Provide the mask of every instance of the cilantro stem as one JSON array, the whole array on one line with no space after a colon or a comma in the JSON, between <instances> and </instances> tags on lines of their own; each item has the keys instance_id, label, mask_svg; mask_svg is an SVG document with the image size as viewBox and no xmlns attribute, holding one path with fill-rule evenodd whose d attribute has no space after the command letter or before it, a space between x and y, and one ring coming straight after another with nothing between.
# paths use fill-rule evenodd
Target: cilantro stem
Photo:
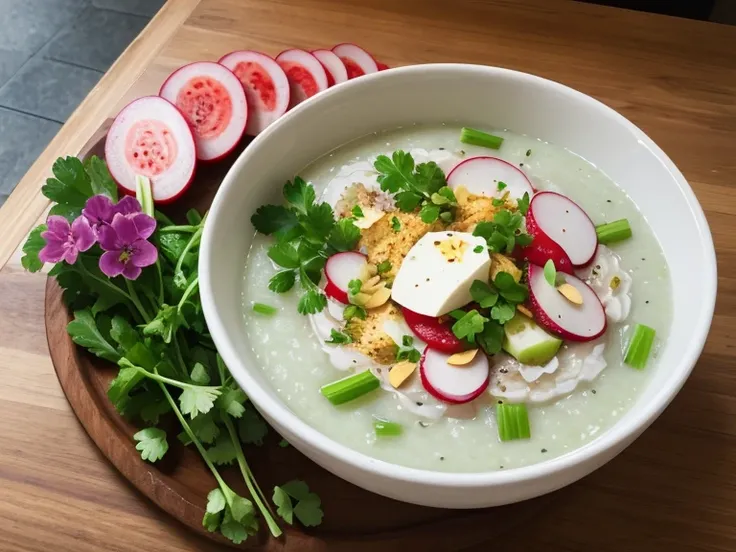
<instances>
[{"instance_id":1,"label":"cilantro stem","mask_svg":"<svg viewBox=\"0 0 736 552\"><path fill-rule=\"evenodd\" d=\"M175 275L181 273L181 269L185 258L189 251L198 244L204 229L200 226L194 233L184 248L177 261L174 272Z\"/></svg>"},{"instance_id":2,"label":"cilantro stem","mask_svg":"<svg viewBox=\"0 0 736 552\"><path fill-rule=\"evenodd\" d=\"M159 233L179 232L188 233L192 233L196 232L199 226L189 225L173 225L169 226L166 226L159 229Z\"/></svg>"},{"instance_id":3,"label":"cilantro stem","mask_svg":"<svg viewBox=\"0 0 736 552\"><path fill-rule=\"evenodd\" d=\"M168 384L183 390L188 389L199 388L220 389L220 386L205 386L187 383L182 381L175 380L161 375L156 372L151 372L140 366L130 364L150 379L162 384Z\"/></svg>"},{"instance_id":4,"label":"cilantro stem","mask_svg":"<svg viewBox=\"0 0 736 552\"><path fill-rule=\"evenodd\" d=\"M274 537L279 537L282 533L281 529L273 518L273 512L269 504L255 480L245 458L239 438L229 415L223 414L222 418L235 448L236 458L245 482L252 497L257 504L271 532Z\"/></svg>"},{"instance_id":5,"label":"cilantro stem","mask_svg":"<svg viewBox=\"0 0 736 552\"><path fill-rule=\"evenodd\" d=\"M182 297L177 306L177 311L180 312L184 304L188 298L194 291L198 285L198 275L189 285L184 292Z\"/></svg>"},{"instance_id":6,"label":"cilantro stem","mask_svg":"<svg viewBox=\"0 0 736 552\"><path fill-rule=\"evenodd\" d=\"M162 270L159 257L157 259L155 264L156 268L159 282L159 289L158 300L159 306L163 304L165 300L164 291L164 284Z\"/></svg>"},{"instance_id":7,"label":"cilantro stem","mask_svg":"<svg viewBox=\"0 0 736 552\"><path fill-rule=\"evenodd\" d=\"M147 312L141 303L139 298L130 280L125 279L126 286L128 290L129 297L131 301L136 307L139 311L143 317L146 323L150 322L151 316Z\"/></svg>"},{"instance_id":8,"label":"cilantro stem","mask_svg":"<svg viewBox=\"0 0 736 552\"><path fill-rule=\"evenodd\" d=\"M178 329L176 333L173 340L172 340L176 354L179 367L179 371L184 380L189 378L189 374L187 370L185 361L181 352L179 341L179 334Z\"/></svg>"}]
</instances>

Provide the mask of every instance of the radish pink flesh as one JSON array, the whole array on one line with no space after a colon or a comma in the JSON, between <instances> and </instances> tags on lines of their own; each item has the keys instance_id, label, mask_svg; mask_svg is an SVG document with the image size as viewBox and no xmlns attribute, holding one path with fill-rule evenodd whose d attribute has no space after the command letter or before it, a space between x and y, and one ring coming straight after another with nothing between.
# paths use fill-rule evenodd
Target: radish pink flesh
<instances>
[{"instance_id":1,"label":"radish pink flesh","mask_svg":"<svg viewBox=\"0 0 736 552\"><path fill-rule=\"evenodd\" d=\"M366 266L367 262L366 256L357 252L350 251L335 254L328 259L325 266L325 275L328 283L325 290L328 295L345 304L349 304L348 295L348 285L351 280L360 279Z\"/></svg>"},{"instance_id":2,"label":"radish pink flesh","mask_svg":"<svg viewBox=\"0 0 736 552\"><path fill-rule=\"evenodd\" d=\"M347 71L344 64L334 52L324 49L311 52L320 62L326 70L330 86L348 81Z\"/></svg>"},{"instance_id":3,"label":"radish pink flesh","mask_svg":"<svg viewBox=\"0 0 736 552\"><path fill-rule=\"evenodd\" d=\"M290 87L290 108L328 88L327 74L323 66L315 56L303 50L291 49L283 52L276 57L276 61L286 73Z\"/></svg>"},{"instance_id":4,"label":"radish pink flesh","mask_svg":"<svg viewBox=\"0 0 736 552\"><path fill-rule=\"evenodd\" d=\"M442 322L437 318L423 315L402 307L401 309L405 320L410 329L431 348L437 350L451 354L463 351L466 348L461 340L454 335L451 328L452 324L448 322Z\"/></svg>"},{"instance_id":5,"label":"radish pink flesh","mask_svg":"<svg viewBox=\"0 0 736 552\"><path fill-rule=\"evenodd\" d=\"M193 178L196 164L196 150L192 131L183 115L171 102L156 96L149 96L135 100L120 111L108 132L105 145L105 157L111 174L120 187L129 193L134 194L136 175L147 176L151 181L154 201L163 203L173 201L185 191Z\"/></svg>"},{"instance_id":6,"label":"radish pink flesh","mask_svg":"<svg viewBox=\"0 0 736 552\"><path fill-rule=\"evenodd\" d=\"M356 45L348 43L336 45L332 50L342 61L346 67L348 78L351 79L368 74L378 72L378 65L372 56L363 49Z\"/></svg>"},{"instance_id":7,"label":"radish pink flesh","mask_svg":"<svg viewBox=\"0 0 736 552\"><path fill-rule=\"evenodd\" d=\"M175 104L184 115L194 132L198 159L208 161L222 158L234 149L244 133L248 115L246 100L242 85L236 76L224 66L214 62L196 62L185 66L172 73L164 83L159 95Z\"/></svg>"},{"instance_id":8,"label":"radish pink flesh","mask_svg":"<svg viewBox=\"0 0 736 552\"><path fill-rule=\"evenodd\" d=\"M525 260L532 264L544 266L548 260L552 260L557 271L569 274L574 274L574 268L570 259L563 249L556 243L538 229L534 223L534 220L528 217L526 221L526 227L529 234L533 239L532 243L528 246L521 248L515 252L515 256L520 259Z\"/></svg>"},{"instance_id":9,"label":"radish pink flesh","mask_svg":"<svg viewBox=\"0 0 736 552\"><path fill-rule=\"evenodd\" d=\"M241 82L247 99L249 113L246 134L253 136L257 135L287 111L290 99L290 92L288 79L282 68L270 57L259 52L251 51L235 51L220 59L219 63L231 70Z\"/></svg>"},{"instance_id":10,"label":"radish pink flesh","mask_svg":"<svg viewBox=\"0 0 736 552\"><path fill-rule=\"evenodd\" d=\"M576 305L569 301L554 287L549 285L544 276L542 267L530 264L528 268L528 273L531 307L536 322L545 329L565 339L573 341L589 341L595 339L604 333L606 329L606 318L604 309L599 299L593 290L583 281L572 275L565 275L565 281L577 289L581 295L584 302L580 305Z\"/></svg>"},{"instance_id":11,"label":"radish pink flesh","mask_svg":"<svg viewBox=\"0 0 736 552\"><path fill-rule=\"evenodd\" d=\"M582 266L590 262L596 253L597 245L597 236L594 225L588 216L578 205L568 198L555 192L540 192L534 196L530 204L527 217L538 230L560 245L575 266Z\"/></svg>"},{"instance_id":12,"label":"radish pink flesh","mask_svg":"<svg viewBox=\"0 0 736 552\"><path fill-rule=\"evenodd\" d=\"M469 402L481 395L486 389L489 383L490 370L487 356L479 351L471 362L462 366L452 366L447 361L451 355L428 348L426 348L420 362L420 373L422 384L429 393L440 400L454 404L459 404Z\"/></svg>"},{"instance_id":13,"label":"radish pink flesh","mask_svg":"<svg viewBox=\"0 0 736 552\"><path fill-rule=\"evenodd\" d=\"M480 196L500 198L508 192L511 198L517 199L528 193L530 198L534 192L532 185L524 173L509 163L494 157L482 156L467 159L454 167L446 179L448 184L452 189L463 186L472 194ZM503 182L506 186L499 190L499 182Z\"/></svg>"},{"instance_id":14,"label":"radish pink flesh","mask_svg":"<svg viewBox=\"0 0 736 552\"><path fill-rule=\"evenodd\" d=\"M381 62L377 62L377 65L378 71L382 71L386 70L390 68L389 66Z\"/></svg>"}]
</instances>

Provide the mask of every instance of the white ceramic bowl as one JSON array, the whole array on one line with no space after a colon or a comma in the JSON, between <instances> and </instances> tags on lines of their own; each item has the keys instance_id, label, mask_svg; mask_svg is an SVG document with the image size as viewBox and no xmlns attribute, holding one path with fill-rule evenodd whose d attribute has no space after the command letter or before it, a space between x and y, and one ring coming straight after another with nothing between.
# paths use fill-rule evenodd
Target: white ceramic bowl
<instances>
[{"instance_id":1,"label":"white ceramic bowl","mask_svg":"<svg viewBox=\"0 0 736 552\"><path fill-rule=\"evenodd\" d=\"M716 263L712 240L704 214L685 178L657 145L628 120L596 100L560 84L534 76L498 68L457 64L438 64L400 68L357 79L320 93L273 124L247 147L226 176L214 200L203 237L199 267L200 289L204 311L214 342L233 375L265 418L296 448L333 473L361 487L392 498L424 505L457 508L483 507L511 503L553 491L589 474L622 451L657 418L683 385L702 350L712 318L716 292ZM658 366L633 408L612 428L588 444L561 457L519 469L478 473L443 473L414 469L379 461L333 441L297 417L272 389L253 356L245 331L241 303L244 262L254 234L249 218L259 205L280 200L281 187L311 161L356 137L405 125L442 122L467 124L474 127L505 128L569 148L599 167L630 195L650 224L663 249L670 268L674 308L669 338L659 353Z\"/></svg>"}]
</instances>

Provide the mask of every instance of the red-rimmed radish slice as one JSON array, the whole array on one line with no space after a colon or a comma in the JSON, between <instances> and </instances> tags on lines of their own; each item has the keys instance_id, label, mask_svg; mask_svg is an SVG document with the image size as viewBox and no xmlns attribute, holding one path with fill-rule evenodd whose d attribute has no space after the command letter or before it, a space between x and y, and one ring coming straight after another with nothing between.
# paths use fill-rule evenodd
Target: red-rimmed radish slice
<instances>
[{"instance_id":1,"label":"red-rimmed radish slice","mask_svg":"<svg viewBox=\"0 0 736 552\"><path fill-rule=\"evenodd\" d=\"M311 51L311 53L320 61L326 71L328 79L328 85L331 86L345 82L348 80L348 75L344 64L336 54L330 50L322 49Z\"/></svg>"},{"instance_id":2,"label":"red-rimmed radish slice","mask_svg":"<svg viewBox=\"0 0 736 552\"><path fill-rule=\"evenodd\" d=\"M532 225L535 229L536 234L542 233L558 244L569 257L574 266L583 266L589 263L595 255L598 243L595 226L585 212L573 201L559 193L546 191L538 193L532 198L527 215L527 226Z\"/></svg>"},{"instance_id":3,"label":"red-rimmed radish slice","mask_svg":"<svg viewBox=\"0 0 736 552\"><path fill-rule=\"evenodd\" d=\"M191 128L182 114L172 103L158 96L148 96L133 101L120 111L109 130L105 141L105 157L112 177L126 193L135 194L136 174L150 178L154 202L165 203L173 201L183 194L193 179L196 165L196 148Z\"/></svg>"},{"instance_id":4,"label":"red-rimmed radish slice","mask_svg":"<svg viewBox=\"0 0 736 552\"><path fill-rule=\"evenodd\" d=\"M174 104L183 113L193 130L196 144L197 158L203 161L212 161L222 158L233 150L242 137L246 127L248 112L246 100L242 85L234 74L224 66L214 62L195 62L182 67L170 75L162 86L159 95Z\"/></svg>"},{"instance_id":5,"label":"red-rimmed radish slice","mask_svg":"<svg viewBox=\"0 0 736 552\"><path fill-rule=\"evenodd\" d=\"M454 167L447 178L448 186L454 189L459 186L463 186L473 195L499 198L508 192L511 198L517 199L528 193L530 198L534 192L532 184L523 172L513 165L499 158L487 156L480 156L467 159ZM506 186L499 189L499 182L504 182Z\"/></svg>"},{"instance_id":6,"label":"red-rimmed radish slice","mask_svg":"<svg viewBox=\"0 0 736 552\"><path fill-rule=\"evenodd\" d=\"M597 295L586 283L574 276L570 275L565 275L565 281L579 291L582 298L582 304L578 305L573 303L547 282L543 273L543 268L537 265L529 264L528 271L531 309L534 315L534 319L542 328L561 337L566 340L582 342L596 339L604 333L607 325L605 311Z\"/></svg>"},{"instance_id":7,"label":"red-rimmed radish slice","mask_svg":"<svg viewBox=\"0 0 736 552\"><path fill-rule=\"evenodd\" d=\"M389 66L381 62L376 62L378 70L378 71L382 71L386 70L390 68Z\"/></svg>"},{"instance_id":8,"label":"red-rimmed radish slice","mask_svg":"<svg viewBox=\"0 0 736 552\"><path fill-rule=\"evenodd\" d=\"M547 235L539 231L533 220L527 217L526 222L527 233L532 237L532 243L525 247L517 249L514 254L517 258L539 266L544 266L548 260L552 260L557 271L569 274L574 274L574 268L570 259L563 249L555 242L550 239Z\"/></svg>"},{"instance_id":9,"label":"red-rimmed radish slice","mask_svg":"<svg viewBox=\"0 0 736 552\"><path fill-rule=\"evenodd\" d=\"M449 365L447 361L451 355L428 348L426 348L420 360L420 376L423 387L432 395L439 400L453 404L460 404L470 402L482 394L488 386L490 377L489 361L486 355L479 351L470 363L460 366Z\"/></svg>"},{"instance_id":10,"label":"red-rimmed radish slice","mask_svg":"<svg viewBox=\"0 0 736 552\"><path fill-rule=\"evenodd\" d=\"M442 322L437 318L423 315L402 307L402 313L407 324L413 333L417 335L420 339L427 343L428 347L440 351L451 354L463 351L465 347L462 341L457 338L452 331L452 323Z\"/></svg>"},{"instance_id":11,"label":"red-rimmed radish slice","mask_svg":"<svg viewBox=\"0 0 736 552\"><path fill-rule=\"evenodd\" d=\"M325 292L328 296L344 304L349 304L348 291L348 285L351 280L360 279L363 274L367 264L367 260L366 256L357 252L349 251L335 254L328 259L325 266L325 274L327 281Z\"/></svg>"},{"instance_id":12,"label":"red-rimmed radish slice","mask_svg":"<svg viewBox=\"0 0 736 552\"><path fill-rule=\"evenodd\" d=\"M280 53L275 59L286 74L290 87L290 108L328 88L327 74L323 66L317 58L308 52L297 49L291 49Z\"/></svg>"},{"instance_id":13,"label":"red-rimmed radish slice","mask_svg":"<svg viewBox=\"0 0 736 552\"><path fill-rule=\"evenodd\" d=\"M222 57L218 62L233 72L242 84L247 100L249 112L246 134L253 136L257 135L286 112L289 106L290 96L289 82L283 70L274 59L260 52L245 50L232 52Z\"/></svg>"},{"instance_id":14,"label":"red-rimmed radish slice","mask_svg":"<svg viewBox=\"0 0 736 552\"><path fill-rule=\"evenodd\" d=\"M378 66L374 58L366 51L355 44L347 43L343 43L335 46L332 50L341 60L344 64L347 71L348 79L351 79L368 74L378 72Z\"/></svg>"}]
</instances>

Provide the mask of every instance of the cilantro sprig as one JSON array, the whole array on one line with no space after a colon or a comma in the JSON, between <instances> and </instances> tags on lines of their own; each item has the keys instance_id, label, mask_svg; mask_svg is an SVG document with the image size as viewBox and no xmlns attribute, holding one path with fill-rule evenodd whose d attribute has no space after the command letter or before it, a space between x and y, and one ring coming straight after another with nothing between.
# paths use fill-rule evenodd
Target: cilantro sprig
<instances>
[{"instance_id":1,"label":"cilantro sprig","mask_svg":"<svg viewBox=\"0 0 736 552\"><path fill-rule=\"evenodd\" d=\"M447 223L454 221L457 202L453 192L447 185L445 174L435 162L428 162L417 165L410 154L401 150L396 150L390 158L385 155L379 155L374 162L374 168L379 173L378 180L382 190L393 194L398 209L404 212L412 212L419 208L419 213L422 221L428 224L434 223L439 219ZM392 227L396 232L401 227L395 217L392 221Z\"/></svg>"}]
</instances>

